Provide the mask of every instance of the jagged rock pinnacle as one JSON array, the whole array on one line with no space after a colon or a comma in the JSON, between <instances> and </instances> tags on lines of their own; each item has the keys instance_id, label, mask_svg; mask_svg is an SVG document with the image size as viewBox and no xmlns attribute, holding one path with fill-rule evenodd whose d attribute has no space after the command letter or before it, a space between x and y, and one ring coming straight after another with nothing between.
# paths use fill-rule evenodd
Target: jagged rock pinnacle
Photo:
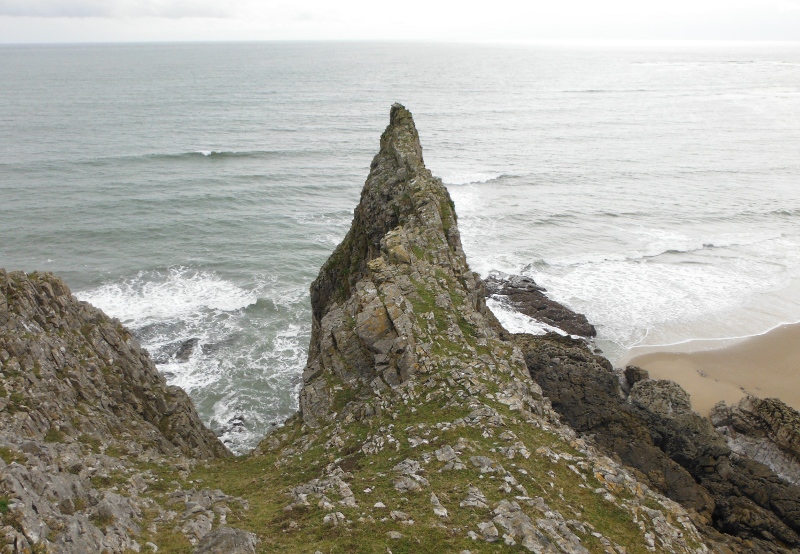
<instances>
[{"instance_id":1,"label":"jagged rock pinnacle","mask_svg":"<svg viewBox=\"0 0 800 554\"><path fill-rule=\"evenodd\" d=\"M469 270L462 248L453 203L444 185L425 168L418 134L411 113L398 103L391 107L389 125L381 136L379 152L374 158L349 232L325 264L311 286L312 336L300 405L304 421L313 424L337 411L332 387L384 387L401 383L420 370L419 339L430 340L426 321L420 327L418 310L426 309L425 315L439 310L447 335L465 341L459 322L475 331L472 341L497 332L496 320L485 307L481 278ZM428 302L432 293L436 302ZM341 383L333 386L331 379Z\"/></svg>"}]
</instances>

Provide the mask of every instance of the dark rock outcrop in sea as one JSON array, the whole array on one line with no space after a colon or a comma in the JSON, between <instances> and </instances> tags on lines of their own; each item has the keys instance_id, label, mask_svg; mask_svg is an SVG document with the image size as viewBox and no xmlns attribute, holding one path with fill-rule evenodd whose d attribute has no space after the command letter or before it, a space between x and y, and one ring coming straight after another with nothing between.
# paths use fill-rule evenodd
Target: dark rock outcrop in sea
<instances>
[{"instance_id":1,"label":"dark rock outcrop in sea","mask_svg":"<svg viewBox=\"0 0 800 554\"><path fill-rule=\"evenodd\" d=\"M515 340L523 351L529 371L565 422L578 432L590 436L607 452L641 473L650 485L692 510L717 530L741 540L734 540L712 532L711 536L740 552L780 552L785 547L800 548L800 489L783 481L767 467L756 461L732 453L725 440L712 426L709 420L691 411L688 394L674 382L649 379L643 370L629 367L625 373L629 394L624 391L618 375L607 360L592 353L584 342L552 334L546 336L516 335Z\"/></svg>"},{"instance_id":2,"label":"dark rock outcrop in sea","mask_svg":"<svg viewBox=\"0 0 800 554\"><path fill-rule=\"evenodd\" d=\"M484 282L489 295L507 303L517 311L537 320L559 329L569 334L584 337L596 337L596 330L583 314L578 313L549 298L545 295L546 289L539 286L532 279L522 276L502 274L494 271Z\"/></svg>"}]
</instances>

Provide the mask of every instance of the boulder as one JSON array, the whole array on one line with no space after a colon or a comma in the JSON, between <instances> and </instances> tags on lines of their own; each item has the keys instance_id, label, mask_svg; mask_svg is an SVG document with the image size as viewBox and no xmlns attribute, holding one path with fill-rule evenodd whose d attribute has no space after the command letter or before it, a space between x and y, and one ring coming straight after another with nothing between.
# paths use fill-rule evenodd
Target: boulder
<instances>
[{"instance_id":1,"label":"boulder","mask_svg":"<svg viewBox=\"0 0 800 554\"><path fill-rule=\"evenodd\" d=\"M776 398L764 399L748 396L735 405L729 407L723 402L716 405L711 411L711 420L716 429L726 437L728 445L733 452L765 464L779 476L793 485L800 485L800 413Z\"/></svg>"},{"instance_id":2,"label":"boulder","mask_svg":"<svg viewBox=\"0 0 800 554\"><path fill-rule=\"evenodd\" d=\"M255 554L258 540L255 534L242 530L229 527L220 527L208 533L203 537L193 551L193 554Z\"/></svg>"}]
</instances>

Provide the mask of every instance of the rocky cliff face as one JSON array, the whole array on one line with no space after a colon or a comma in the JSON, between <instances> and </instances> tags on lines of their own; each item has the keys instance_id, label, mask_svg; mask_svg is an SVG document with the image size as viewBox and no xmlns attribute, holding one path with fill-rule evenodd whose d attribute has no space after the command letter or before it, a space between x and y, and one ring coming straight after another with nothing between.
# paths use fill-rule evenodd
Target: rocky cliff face
<instances>
[{"instance_id":1,"label":"rocky cliff face","mask_svg":"<svg viewBox=\"0 0 800 554\"><path fill-rule=\"evenodd\" d=\"M230 455L212 433L204 427L187 395L182 390L167 385L148 357L118 321L112 320L90 305L76 300L62 281L51 275L0 271L0 459L0 514L6 551L77 553L138 551L143 512L156 508L144 492L158 481L156 466L183 472L198 460L209 460Z\"/></svg>"},{"instance_id":2,"label":"rocky cliff face","mask_svg":"<svg viewBox=\"0 0 800 554\"><path fill-rule=\"evenodd\" d=\"M727 536L708 529L710 536L737 552L779 552L800 547L800 488L783 481L767 467L755 460L732 453L724 437L715 431L710 421L691 411L688 394L674 382L649 379L645 371L633 367L626 369L624 387L607 360L591 353L583 342L553 335L542 337L519 335L514 338L524 353L529 370L564 421L580 433L591 435L599 446L642 474L642 478L651 486L699 514L701 522L706 522ZM773 424L762 423L760 429L772 428L788 447L791 435L777 423L781 418L770 401L762 408L747 412L735 409L725 417L742 423L749 416L751 423L761 412Z\"/></svg>"},{"instance_id":3,"label":"rocky cliff face","mask_svg":"<svg viewBox=\"0 0 800 554\"><path fill-rule=\"evenodd\" d=\"M98 438L103 445L125 447L127 443L141 451L151 450L160 454L181 454L202 459L226 454L226 450L211 432L203 426L186 393L177 387L168 386L147 355L120 324L88 304L76 300L61 280L49 274L31 275L0 270L0 359L2 363L4 395L0 396L3 430L21 439L43 439L48 436L73 441L87 434Z\"/></svg>"},{"instance_id":4,"label":"rocky cliff face","mask_svg":"<svg viewBox=\"0 0 800 554\"><path fill-rule=\"evenodd\" d=\"M421 371L429 374L431 367L425 367L432 350L474 350L497 336L498 324L486 307L480 277L468 269L462 249L452 202L446 189L424 166L419 138L410 113L396 104L391 110L390 125L381 137L380 150L373 160L351 228L311 285L313 320L309 359L299 402L303 421L311 427L329 419L341 406L336 405L337 387L372 396L372 392L399 385ZM349 410L377 410L381 404L349 403Z\"/></svg>"}]
</instances>

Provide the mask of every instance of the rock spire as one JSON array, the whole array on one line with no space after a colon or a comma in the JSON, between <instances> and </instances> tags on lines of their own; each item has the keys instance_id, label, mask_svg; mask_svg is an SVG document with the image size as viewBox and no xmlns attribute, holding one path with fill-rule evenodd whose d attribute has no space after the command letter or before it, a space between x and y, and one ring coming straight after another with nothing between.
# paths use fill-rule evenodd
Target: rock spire
<instances>
[{"instance_id":1,"label":"rock spire","mask_svg":"<svg viewBox=\"0 0 800 554\"><path fill-rule=\"evenodd\" d=\"M381 136L379 152L374 158L349 232L324 265L311 287L313 317L311 344L300 403L303 420L312 426L335 411L336 387L378 389L399 384L421 369L420 355L426 357L435 335L441 332L451 341L479 341L496 334L498 327L494 318L485 306L483 285L478 275L469 270L462 248L453 203L441 181L425 168L418 134L411 113L400 104L394 104L391 109L389 125ZM438 333L431 335L426 330L432 322ZM435 322L437 312L447 316Z\"/></svg>"}]
</instances>

